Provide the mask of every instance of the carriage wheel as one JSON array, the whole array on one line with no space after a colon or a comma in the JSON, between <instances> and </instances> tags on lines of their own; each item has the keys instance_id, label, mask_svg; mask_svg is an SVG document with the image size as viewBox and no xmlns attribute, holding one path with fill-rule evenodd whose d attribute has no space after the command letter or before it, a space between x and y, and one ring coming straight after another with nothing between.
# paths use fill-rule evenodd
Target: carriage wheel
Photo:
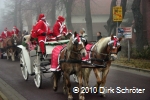
<instances>
[{"instance_id":1,"label":"carriage wheel","mask_svg":"<svg viewBox=\"0 0 150 100\"><path fill-rule=\"evenodd\" d=\"M21 51L20 58L20 62L22 74L24 79L27 81L29 76L26 65L25 64L25 60L23 56L23 53Z\"/></svg>"},{"instance_id":2,"label":"carriage wheel","mask_svg":"<svg viewBox=\"0 0 150 100\"><path fill-rule=\"evenodd\" d=\"M37 88L41 88L42 82L42 77L40 69L39 70L38 65L37 67L35 62L34 61L33 67L34 73L35 71L34 81Z\"/></svg>"}]
</instances>

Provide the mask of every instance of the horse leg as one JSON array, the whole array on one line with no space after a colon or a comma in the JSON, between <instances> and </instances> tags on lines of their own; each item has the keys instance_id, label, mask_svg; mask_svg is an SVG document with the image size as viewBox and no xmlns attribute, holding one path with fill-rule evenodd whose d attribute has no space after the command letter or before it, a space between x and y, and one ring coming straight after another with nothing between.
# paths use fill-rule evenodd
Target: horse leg
<instances>
[{"instance_id":1,"label":"horse leg","mask_svg":"<svg viewBox=\"0 0 150 100\"><path fill-rule=\"evenodd\" d=\"M67 90L66 81L65 82L66 79L63 75L63 93L66 94L67 94Z\"/></svg>"},{"instance_id":2,"label":"horse leg","mask_svg":"<svg viewBox=\"0 0 150 100\"><path fill-rule=\"evenodd\" d=\"M12 51L12 53L11 57L12 61L15 61L15 52Z\"/></svg>"},{"instance_id":3,"label":"horse leg","mask_svg":"<svg viewBox=\"0 0 150 100\"><path fill-rule=\"evenodd\" d=\"M9 50L6 50L7 56L7 60L9 60Z\"/></svg>"},{"instance_id":4,"label":"horse leg","mask_svg":"<svg viewBox=\"0 0 150 100\"><path fill-rule=\"evenodd\" d=\"M88 82L89 84L89 77L92 69L88 68L82 68L82 73L84 82L84 86L89 87Z\"/></svg>"},{"instance_id":5,"label":"horse leg","mask_svg":"<svg viewBox=\"0 0 150 100\"><path fill-rule=\"evenodd\" d=\"M98 69L99 68L93 68L93 70L95 74L97 80L97 84L95 86L97 90L97 94L99 91L99 87L101 83L101 80L99 74L100 76L100 73Z\"/></svg>"},{"instance_id":6,"label":"horse leg","mask_svg":"<svg viewBox=\"0 0 150 100\"><path fill-rule=\"evenodd\" d=\"M73 100L73 98L72 93L70 88L71 88L70 78L68 73L64 71L64 74L65 80L64 80L66 83L68 95L68 100Z\"/></svg>"},{"instance_id":7,"label":"horse leg","mask_svg":"<svg viewBox=\"0 0 150 100\"><path fill-rule=\"evenodd\" d=\"M102 76L101 87L104 87L105 85L107 76L109 71L110 64L111 63L107 64L107 68L102 72ZM105 92L104 94L103 89L100 90L101 93L101 97L105 97Z\"/></svg>"},{"instance_id":8,"label":"horse leg","mask_svg":"<svg viewBox=\"0 0 150 100\"><path fill-rule=\"evenodd\" d=\"M80 70L77 74L79 82L79 92L80 90L79 96L79 100L85 100L84 94L82 89L81 89L83 84L81 83L83 83L82 80L82 71Z\"/></svg>"},{"instance_id":9,"label":"horse leg","mask_svg":"<svg viewBox=\"0 0 150 100\"><path fill-rule=\"evenodd\" d=\"M13 53L13 50L11 51L12 53L11 57L12 61L15 61L15 50Z\"/></svg>"},{"instance_id":10,"label":"horse leg","mask_svg":"<svg viewBox=\"0 0 150 100\"><path fill-rule=\"evenodd\" d=\"M52 81L54 82L53 85L53 90L56 91L57 91L58 86L58 82L61 76L61 72L60 71L58 72L54 72L53 75L54 80Z\"/></svg>"}]
</instances>

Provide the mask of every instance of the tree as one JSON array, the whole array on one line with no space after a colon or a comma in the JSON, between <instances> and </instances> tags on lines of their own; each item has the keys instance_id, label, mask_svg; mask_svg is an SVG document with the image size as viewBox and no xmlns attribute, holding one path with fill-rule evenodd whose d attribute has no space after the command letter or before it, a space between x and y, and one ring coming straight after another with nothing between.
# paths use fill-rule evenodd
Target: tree
<instances>
[{"instance_id":1,"label":"tree","mask_svg":"<svg viewBox=\"0 0 150 100\"><path fill-rule=\"evenodd\" d=\"M15 4L14 15L14 26L17 26L17 2L19 1L15 0Z\"/></svg>"},{"instance_id":2,"label":"tree","mask_svg":"<svg viewBox=\"0 0 150 100\"><path fill-rule=\"evenodd\" d=\"M22 0L19 0L18 9L19 7L18 11L19 9L18 13L19 17L19 22L20 30L21 34L23 32L23 28L22 15L21 10L22 12L21 8Z\"/></svg>"},{"instance_id":3,"label":"tree","mask_svg":"<svg viewBox=\"0 0 150 100\"><path fill-rule=\"evenodd\" d=\"M87 32L89 39L87 40L93 40L93 33L92 22L91 13L90 4L90 0L85 0L85 15L86 13L85 17L86 23Z\"/></svg>"},{"instance_id":4,"label":"tree","mask_svg":"<svg viewBox=\"0 0 150 100\"><path fill-rule=\"evenodd\" d=\"M145 43L146 45L146 40L147 40L145 35L143 33L143 17L140 11L140 6L141 0L134 0L132 6L132 10L134 18L134 20L135 24L134 22L136 33L135 31L136 39L136 49L139 51L143 50L143 47Z\"/></svg>"},{"instance_id":5,"label":"tree","mask_svg":"<svg viewBox=\"0 0 150 100\"><path fill-rule=\"evenodd\" d=\"M71 17L72 7L72 3L73 5L74 0L63 0L66 10L66 20L68 29L69 29L73 31L74 31L73 28L71 20L72 15Z\"/></svg>"},{"instance_id":6,"label":"tree","mask_svg":"<svg viewBox=\"0 0 150 100\"><path fill-rule=\"evenodd\" d=\"M51 25L54 25L56 18L56 0L52 0L51 2L52 6L51 11Z\"/></svg>"},{"instance_id":7,"label":"tree","mask_svg":"<svg viewBox=\"0 0 150 100\"><path fill-rule=\"evenodd\" d=\"M108 36L110 36L110 34L116 35L115 34L116 32L117 22L114 22L113 19L113 7L117 6L116 5L117 0L112 0L110 7L110 15L108 20L107 21L107 25L104 25L104 26L108 33ZM126 10L126 8L127 0L121 0L121 2L120 6L122 6L122 18L124 18ZM119 23L118 21L118 27L122 22L121 20Z\"/></svg>"}]
</instances>

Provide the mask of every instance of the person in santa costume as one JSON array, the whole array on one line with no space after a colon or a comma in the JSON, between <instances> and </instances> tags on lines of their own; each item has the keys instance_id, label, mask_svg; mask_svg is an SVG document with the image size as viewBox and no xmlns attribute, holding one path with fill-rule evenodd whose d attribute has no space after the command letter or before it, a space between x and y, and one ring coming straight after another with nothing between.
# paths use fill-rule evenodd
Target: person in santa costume
<instances>
[{"instance_id":1,"label":"person in santa costume","mask_svg":"<svg viewBox=\"0 0 150 100\"><path fill-rule=\"evenodd\" d=\"M11 32L8 31L7 28L5 28L1 35L3 47L7 46L6 45L6 42L8 38L11 38L12 34L11 36Z\"/></svg>"},{"instance_id":2,"label":"person in santa costume","mask_svg":"<svg viewBox=\"0 0 150 100\"><path fill-rule=\"evenodd\" d=\"M65 35L65 32L63 35L63 30L65 27L63 23L65 20L65 18L61 16L58 16L58 18L56 22L53 27L53 36L57 38L62 38L60 37Z\"/></svg>"},{"instance_id":3,"label":"person in santa costume","mask_svg":"<svg viewBox=\"0 0 150 100\"><path fill-rule=\"evenodd\" d=\"M12 35L16 34L18 37L19 33L19 29L15 26L14 26L11 33Z\"/></svg>"},{"instance_id":4,"label":"person in santa costume","mask_svg":"<svg viewBox=\"0 0 150 100\"><path fill-rule=\"evenodd\" d=\"M37 37L40 48L42 54L45 55L46 53L45 44L44 44L46 39L46 35L49 35L50 33L50 29L49 25L46 21L45 19L45 15L44 14L40 14L38 20L36 24L33 28L33 30L32 34L33 34L35 35L31 35L33 39L34 38Z\"/></svg>"}]
</instances>

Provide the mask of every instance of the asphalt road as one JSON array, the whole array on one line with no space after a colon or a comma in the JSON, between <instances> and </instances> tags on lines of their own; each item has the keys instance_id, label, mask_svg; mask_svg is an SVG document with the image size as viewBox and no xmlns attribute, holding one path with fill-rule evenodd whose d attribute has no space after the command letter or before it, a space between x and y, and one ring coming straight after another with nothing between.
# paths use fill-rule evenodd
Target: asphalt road
<instances>
[{"instance_id":1,"label":"asphalt road","mask_svg":"<svg viewBox=\"0 0 150 100\"><path fill-rule=\"evenodd\" d=\"M107 93L105 98L100 97L100 94L88 93L90 94L85 94L85 100L150 100L150 77L145 76L138 74L134 74L138 72L119 70L116 68L111 68L107 78L107 82L106 85L107 89L105 87L105 90L109 89L110 88L115 90L110 91L115 93ZM19 60L14 62L10 61L12 60L0 59L0 78L3 80L13 88L24 97L28 100L67 100L67 95L64 95L62 91L62 80L59 84L59 88L57 92L54 92L52 88L52 84L51 75L50 73L46 74L43 76L43 80L42 89L37 89L34 83L33 78L34 77L30 76L28 81L24 81L23 77L22 76L19 64ZM96 80L94 75L93 72L90 76L90 86L94 86L96 82ZM125 93L122 91L123 93L119 93L121 89L123 89L127 87L129 89L133 89L133 93ZM72 84L72 88L76 86L78 85L73 81L72 77L71 76ZM73 94L74 100L78 100L78 94ZM137 91L141 93L134 93L135 87L138 88ZM117 89L118 87L118 91Z\"/></svg>"}]
</instances>

